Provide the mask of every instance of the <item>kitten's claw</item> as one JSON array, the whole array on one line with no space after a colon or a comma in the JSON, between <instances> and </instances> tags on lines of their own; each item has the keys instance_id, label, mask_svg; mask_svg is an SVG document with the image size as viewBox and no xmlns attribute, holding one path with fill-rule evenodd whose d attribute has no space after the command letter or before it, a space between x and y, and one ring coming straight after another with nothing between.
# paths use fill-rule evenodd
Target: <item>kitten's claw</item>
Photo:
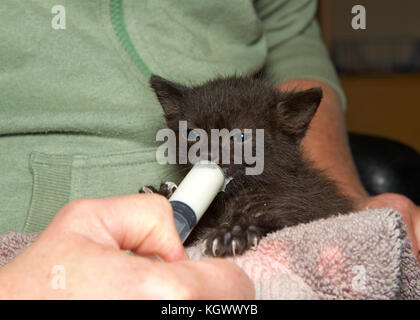
<instances>
[{"instance_id":1,"label":"kitten's claw","mask_svg":"<svg viewBox=\"0 0 420 320\"><path fill-rule=\"evenodd\" d=\"M140 192L143 193L150 194L154 193L149 187L145 186L143 187L142 187Z\"/></svg>"},{"instance_id":2,"label":"kitten's claw","mask_svg":"<svg viewBox=\"0 0 420 320\"><path fill-rule=\"evenodd\" d=\"M201 252L204 256L206 253L208 240L206 239L203 244L203 246L201 250Z\"/></svg>"},{"instance_id":3,"label":"kitten's claw","mask_svg":"<svg viewBox=\"0 0 420 320\"><path fill-rule=\"evenodd\" d=\"M168 189L172 191L173 190L177 188L177 184L174 184L176 183L170 181L166 181L165 184L168 188Z\"/></svg>"},{"instance_id":4,"label":"kitten's claw","mask_svg":"<svg viewBox=\"0 0 420 320\"><path fill-rule=\"evenodd\" d=\"M237 241L236 240L232 240L232 253L234 257L236 254L237 245Z\"/></svg>"},{"instance_id":5,"label":"kitten's claw","mask_svg":"<svg viewBox=\"0 0 420 320\"><path fill-rule=\"evenodd\" d=\"M164 185L166 190L165 189L166 196L168 199L172 195L177 188L177 186L174 182L168 181L167 181L162 185ZM162 187L161 185L161 189L162 191Z\"/></svg>"},{"instance_id":6,"label":"kitten's claw","mask_svg":"<svg viewBox=\"0 0 420 320\"><path fill-rule=\"evenodd\" d=\"M251 245L250 249L255 250L256 250L258 246L259 240L257 236L253 236L252 241L251 239L252 247Z\"/></svg>"},{"instance_id":7,"label":"kitten's claw","mask_svg":"<svg viewBox=\"0 0 420 320\"><path fill-rule=\"evenodd\" d=\"M205 244L206 254L220 257L225 256L234 256L239 255L250 249L256 249L258 245L259 240L264 234L260 228L253 225L247 226L243 224L236 224L231 226L227 225L220 226L219 228L213 230L209 235Z\"/></svg>"},{"instance_id":8,"label":"kitten's claw","mask_svg":"<svg viewBox=\"0 0 420 320\"><path fill-rule=\"evenodd\" d=\"M219 242L217 238L213 240L212 246L212 250L213 256L217 256L217 250L219 246Z\"/></svg>"},{"instance_id":9,"label":"kitten's claw","mask_svg":"<svg viewBox=\"0 0 420 320\"><path fill-rule=\"evenodd\" d=\"M142 187L139 191L139 193L143 193L148 194L157 193L169 199L177 188L177 186L174 182L166 181L168 182L161 183L159 190L158 190L152 186L146 186Z\"/></svg>"}]
</instances>

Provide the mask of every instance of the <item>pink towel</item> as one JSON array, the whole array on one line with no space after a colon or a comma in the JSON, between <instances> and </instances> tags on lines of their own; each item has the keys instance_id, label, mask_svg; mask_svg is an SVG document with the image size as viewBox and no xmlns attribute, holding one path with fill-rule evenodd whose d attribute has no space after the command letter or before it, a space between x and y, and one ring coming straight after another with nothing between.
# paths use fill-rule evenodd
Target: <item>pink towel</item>
<instances>
[{"instance_id":1,"label":"pink towel","mask_svg":"<svg viewBox=\"0 0 420 320\"><path fill-rule=\"evenodd\" d=\"M256 299L420 299L420 269L412 252L401 215L393 210L385 208L360 212L313 222L284 229L269 235L262 240L256 250L251 250L240 256L228 258L241 267L252 278L255 288ZM36 238L37 234L8 233L0 237L0 267L7 263ZM186 250L192 260L205 258L202 253L203 244L200 243Z\"/></svg>"},{"instance_id":2,"label":"pink towel","mask_svg":"<svg viewBox=\"0 0 420 320\"><path fill-rule=\"evenodd\" d=\"M257 250L245 252L242 256L228 258L241 267L253 281L257 299L420 299L420 270L405 231L405 227L400 214L391 209L370 210L316 221L284 229L273 233L261 240ZM203 259L203 243L187 249L190 259Z\"/></svg>"}]
</instances>

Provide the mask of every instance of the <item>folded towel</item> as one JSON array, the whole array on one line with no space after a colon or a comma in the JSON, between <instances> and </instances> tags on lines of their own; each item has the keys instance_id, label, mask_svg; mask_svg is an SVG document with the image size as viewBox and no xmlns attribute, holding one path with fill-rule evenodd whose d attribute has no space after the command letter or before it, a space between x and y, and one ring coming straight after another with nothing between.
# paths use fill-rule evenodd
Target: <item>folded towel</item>
<instances>
[{"instance_id":1,"label":"folded towel","mask_svg":"<svg viewBox=\"0 0 420 320\"><path fill-rule=\"evenodd\" d=\"M0 267L4 266L18 255L22 251L32 243L38 237L39 233L30 233L28 234L22 233L9 232L0 236Z\"/></svg>"},{"instance_id":2,"label":"folded towel","mask_svg":"<svg viewBox=\"0 0 420 320\"><path fill-rule=\"evenodd\" d=\"M262 239L255 251L249 250L239 257L228 258L241 267L253 281L257 299L420 299L420 270L416 259L411 250L411 244L407 236L401 215L393 210L384 208L335 217L287 228L273 233ZM203 259L203 242L188 249L187 252L191 259Z\"/></svg>"},{"instance_id":3,"label":"folded towel","mask_svg":"<svg viewBox=\"0 0 420 320\"><path fill-rule=\"evenodd\" d=\"M261 240L256 250L249 250L240 256L228 258L239 266L247 273L254 283L257 299L420 299L420 269L412 251L401 215L393 210L384 208L335 217L287 228L270 234ZM8 233L0 237L0 267L6 264L35 239L37 234ZM186 250L191 259L207 258L203 255L203 243L199 243Z\"/></svg>"}]
</instances>

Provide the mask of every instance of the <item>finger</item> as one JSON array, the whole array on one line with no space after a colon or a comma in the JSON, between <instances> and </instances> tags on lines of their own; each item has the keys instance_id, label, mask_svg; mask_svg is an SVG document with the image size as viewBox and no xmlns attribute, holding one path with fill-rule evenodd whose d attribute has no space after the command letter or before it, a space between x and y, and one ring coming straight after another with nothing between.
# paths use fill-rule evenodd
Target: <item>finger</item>
<instances>
[{"instance_id":1,"label":"finger","mask_svg":"<svg viewBox=\"0 0 420 320\"><path fill-rule=\"evenodd\" d=\"M64 223L74 232L81 234L102 245L110 245L123 250L130 250L139 255L145 255L156 254L166 261L175 261L186 259L186 255L175 225L172 208L167 199L159 195L153 194L135 194L110 198L78 200L62 209L68 213L64 215Z\"/></svg>"},{"instance_id":2,"label":"finger","mask_svg":"<svg viewBox=\"0 0 420 320\"><path fill-rule=\"evenodd\" d=\"M119 244L121 249L130 250L140 255L157 254L166 261L175 261L187 258L181 241L175 225L172 208L166 198L159 195L151 194L136 194L125 196L105 199L105 201L108 206L108 210L101 218Z\"/></svg>"},{"instance_id":3,"label":"finger","mask_svg":"<svg viewBox=\"0 0 420 320\"><path fill-rule=\"evenodd\" d=\"M202 299L254 299L254 286L250 279L243 270L228 260L222 259L208 259L201 261L197 261L195 270L198 283L202 283L206 289L206 292L202 292Z\"/></svg>"},{"instance_id":4,"label":"finger","mask_svg":"<svg viewBox=\"0 0 420 320\"><path fill-rule=\"evenodd\" d=\"M419 221L420 211L418 207L416 207L412 201L406 197L400 194L390 193L386 193L384 194L378 195L370 198L364 203L363 208L369 207L370 209L388 207L392 207L402 215L402 218L406 226L407 235L412 245L411 247L413 252L419 260L420 238L420 223Z\"/></svg>"},{"instance_id":5,"label":"finger","mask_svg":"<svg viewBox=\"0 0 420 320\"><path fill-rule=\"evenodd\" d=\"M416 252L416 256L420 265L420 206L414 206L414 208L412 218L413 230L414 234L415 242L417 245Z\"/></svg>"},{"instance_id":6,"label":"finger","mask_svg":"<svg viewBox=\"0 0 420 320\"><path fill-rule=\"evenodd\" d=\"M199 261L182 261L169 264L159 263L154 270L154 274L148 275L148 279L142 284L144 291L148 288L158 287L159 291L147 290L151 295L149 299L232 299L236 300L253 299L255 295L254 287L252 282L245 272L233 263L227 260L218 258L213 258Z\"/></svg>"}]
</instances>

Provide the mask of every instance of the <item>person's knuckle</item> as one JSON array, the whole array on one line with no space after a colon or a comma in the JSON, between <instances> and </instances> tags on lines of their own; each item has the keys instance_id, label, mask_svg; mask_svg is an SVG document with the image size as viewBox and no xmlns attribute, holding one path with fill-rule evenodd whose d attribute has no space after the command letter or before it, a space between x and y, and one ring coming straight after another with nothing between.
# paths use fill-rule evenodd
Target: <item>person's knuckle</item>
<instances>
[{"instance_id":1,"label":"person's knuckle","mask_svg":"<svg viewBox=\"0 0 420 320\"><path fill-rule=\"evenodd\" d=\"M91 200L89 199L75 199L77 200L72 200L72 201L68 203L68 208L71 209L77 209L83 207L85 207L91 203Z\"/></svg>"},{"instance_id":2,"label":"person's knuckle","mask_svg":"<svg viewBox=\"0 0 420 320\"><path fill-rule=\"evenodd\" d=\"M152 202L155 209L157 219L165 219L165 220L172 216L172 208L169 202L166 198L161 195L157 194L151 194L150 197Z\"/></svg>"},{"instance_id":3,"label":"person's knuckle","mask_svg":"<svg viewBox=\"0 0 420 320\"><path fill-rule=\"evenodd\" d=\"M92 207L94 203L94 199L75 199L77 200L72 200L72 201L65 205L61 211L63 216L71 216L77 214L86 210Z\"/></svg>"}]
</instances>

